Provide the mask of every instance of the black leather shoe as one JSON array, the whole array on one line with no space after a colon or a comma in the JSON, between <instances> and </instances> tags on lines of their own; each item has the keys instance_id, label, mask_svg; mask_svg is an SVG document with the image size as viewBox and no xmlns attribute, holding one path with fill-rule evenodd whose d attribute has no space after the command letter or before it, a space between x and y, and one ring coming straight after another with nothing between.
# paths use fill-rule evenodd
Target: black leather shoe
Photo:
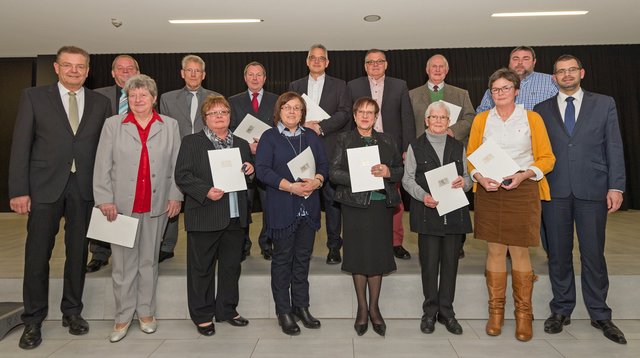
<instances>
[{"instance_id":1,"label":"black leather shoe","mask_svg":"<svg viewBox=\"0 0 640 358\"><path fill-rule=\"evenodd\" d=\"M395 257L401 259L407 260L411 258L411 256L409 252L401 246L395 246L393 247L394 255Z\"/></svg>"},{"instance_id":2,"label":"black leather shoe","mask_svg":"<svg viewBox=\"0 0 640 358\"><path fill-rule=\"evenodd\" d=\"M298 319L302 321L304 327L311 329L315 329L320 328L321 322L310 314L308 307L301 308L295 307L293 310L293 315Z\"/></svg>"},{"instance_id":3,"label":"black leather shoe","mask_svg":"<svg viewBox=\"0 0 640 358\"><path fill-rule=\"evenodd\" d=\"M430 334L434 332L435 328L436 317L427 317L426 315L422 317L420 325L420 330L423 332L421 333Z\"/></svg>"},{"instance_id":4,"label":"black leather shoe","mask_svg":"<svg viewBox=\"0 0 640 358\"><path fill-rule=\"evenodd\" d=\"M556 313L552 313L550 317L545 320L544 325L544 332L551 334L556 334L562 332L564 326L571 324L570 316L566 316Z\"/></svg>"},{"instance_id":5,"label":"black leather shoe","mask_svg":"<svg viewBox=\"0 0 640 358\"><path fill-rule=\"evenodd\" d=\"M281 327L283 333L293 336L300 334L300 328L295 321L291 313L278 314L278 323Z\"/></svg>"},{"instance_id":6,"label":"black leather shoe","mask_svg":"<svg viewBox=\"0 0 640 358\"><path fill-rule=\"evenodd\" d=\"M363 323L365 324L361 324L355 323L354 325L354 329L359 337L363 335L367 332L368 328L368 322Z\"/></svg>"},{"instance_id":7,"label":"black leather shoe","mask_svg":"<svg viewBox=\"0 0 640 358\"><path fill-rule=\"evenodd\" d=\"M372 322L372 325L374 332L383 337L385 336L386 332L386 325L384 322L380 324L376 324Z\"/></svg>"},{"instance_id":8,"label":"black leather shoe","mask_svg":"<svg viewBox=\"0 0 640 358\"><path fill-rule=\"evenodd\" d=\"M203 327L203 326L196 325L198 333L205 336L213 336L215 333L215 326L212 322L211 324Z\"/></svg>"},{"instance_id":9,"label":"black leather shoe","mask_svg":"<svg viewBox=\"0 0 640 358\"><path fill-rule=\"evenodd\" d=\"M248 325L250 321L241 316L236 317L238 318L234 318L226 320L224 321L226 322L233 326L239 327L243 327ZM220 320L216 319L216 322L221 322Z\"/></svg>"},{"instance_id":10,"label":"black leather shoe","mask_svg":"<svg viewBox=\"0 0 640 358\"><path fill-rule=\"evenodd\" d=\"M42 340L41 331L41 323L34 324L25 324L24 330L19 342L19 347L23 349L32 349L37 347L41 344Z\"/></svg>"},{"instance_id":11,"label":"black leather shoe","mask_svg":"<svg viewBox=\"0 0 640 358\"><path fill-rule=\"evenodd\" d=\"M336 248L329 248L329 252L327 256L326 263L329 264L337 264L342 262L340 251L340 249Z\"/></svg>"},{"instance_id":12,"label":"black leather shoe","mask_svg":"<svg viewBox=\"0 0 640 358\"><path fill-rule=\"evenodd\" d=\"M591 323L592 326L601 330L602 330L605 337L614 342L620 344L628 344L621 330L610 320L598 320L596 321L592 320Z\"/></svg>"},{"instance_id":13,"label":"black leather shoe","mask_svg":"<svg viewBox=\"0 0 640 358\"><path fill-rule=\"evenodd\" d=\"M174 252L170 252L160 251L159 255L159 259L158 262L160 263L166 260L174 257Z\"/></svg>"},{"instance_id":14,"label":"black leather shoe","mask_svg":"<svg viewBox=\"0 0 640 358\"><path fill-rule=\"evenodd\" d=\"M456 317L446 318L440 315L439 314L437 319L441 324L445 325L446 329L451 333L456 335L460 335L464 332L461 326L455 318Z\"/></svg>"},{"instance_id":15,"label":"black leather shoe","mask_svg":"<svg viewBox=\"0 0 640 358\"><path fill-rule=\"evenodd\" d=\"M268 261L270 261L272 258L273 253L272 250L268 249L266 250L261 250L261 254L264 259Z\"/></svg>"},{"instance_id":16,"label":"black leather shoe","mask_svg":"<svg viewBox=\"0 0 640 358\"><path fill-rule=\"evenodd\" d=\"M95 272L99 270L108 264L108 261L101 260L97 259L92 259L87 265L85 270L89 273Z\"/></svg>"},{"instance_id":17,"label":"black leather shoe","mask_svg":"<svg viewBox=\"0 0 640 358\"><path fill-rule=\"evenodd\" d=\"M62 327L69 327L69 333L73 335L83 335L89 333L89 325L87 321L83 319L80 315L63 315L62 320Z\"/></svg>"}]
</instances>

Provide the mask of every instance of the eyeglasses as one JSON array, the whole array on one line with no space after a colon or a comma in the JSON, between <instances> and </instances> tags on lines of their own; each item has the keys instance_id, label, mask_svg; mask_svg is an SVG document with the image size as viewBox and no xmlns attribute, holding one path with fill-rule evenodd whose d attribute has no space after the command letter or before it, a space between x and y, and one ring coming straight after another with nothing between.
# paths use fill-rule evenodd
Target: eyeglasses
<instances>
[{"instance_id":1,"label":"eyeglasses","mask_svg":"<svg viewBox=\"0 0 640 358\"><path fill-rule=\"evenodd\" d=\"M376 113L373 111L371 111L357 110L357 115L364 116L372 116Z\"/></svg>"},{"instance_id":2,"label":"eyeglasses","mask_svg":"<svg viewBox=\"0 0 640 358\"><path fill-rule=\"evenodd\" d=\"M513 85L508 86L510 85L499 88L491 88L490 91L493 94L503 93L507 93L511 91L514 87Z\"/></svg>"},{"instance_id":3,"label":"eyeglasses","mask_svg":"<svg viewBox=\"0 0 640 358\"><path fill-rule=\"evenodd\" d=\"M288 112L293 110L295 112L300 112L302 109L302 107L296 106L283 105L281 108L282 111Z\"/></svg>"},{"instance_id":4,"label":"eyeglasses","mask_svg":"<svg viewBox=\"0 0 640 358\"><path fill-rule=\"evenodd\" d=\"M427 118L437 121L445 121L449 120L449 117L447 116L439 116L429 115Z\"/></svg>"},{"instance_id":5,"label":"eyeglasses","mask_svg":"<svg viewBox=\"0 0 640 358\"><path fill-rule=\"evenodd\" d=\"M58 65L66 71L67 70L74 69L79 71L83 71L87 69L88 66L85 64L77 64L75 65L70 63L64 62L66 63L59 63Z\"/></svg>"},{"instance_id":6,"label":"eyeglasses","mask_svg":"<svg viewBox=\"0 0 640 358\"><path fill-rule=\"evenodd\" d=\"M559 69L555 71L555 74L561 76L563 76L567 74L572 74L582 69L578 67L570 67L572 68L564 69Z\"/></svg>"},{"instance_id":7,"label":"eyeglasses","mask_svg":"<svg viewBox=\"0 0 640 358\"><path fill-rule=\"evenodd\" d=\"M189 74L200 74L204 72L204 71L199 69L195 69L187 68L182 70Z\"/></svg>"},{"instance_id":8,"label":"eyeglasses","mask_svg":"<svg viewBox=\"0 0 640 358\"><path fill-rule=\"evenodd\" d=\"M382 65L387 62L385 59L380 59L376 60L366 60L365 63L367 65L372 65L370 66L377 65Z\"/></svg>"},{"instance_id":9,"label":"eyeglasses","mask_svg":"<svg viewBox=\"0 0 640 358\"><path fill-rule=\"evenodd\" d=\"M223 111L215 111L207 112L205 113L205 117L216 117L229 115L230 111L226 110L221 110Z\"/></svg>"},{"instance_id":10,"label":"eyeglasses","mask_svg":"<svg viewBox=\"0 0 640 358\"><path fill-rule=\"evenodd\" d=\"M327 60L327 58L323 56L321 56L317 57L312 55L308 57L308 60L311 62L326 62Z\"/></svg>"}]
</instances>

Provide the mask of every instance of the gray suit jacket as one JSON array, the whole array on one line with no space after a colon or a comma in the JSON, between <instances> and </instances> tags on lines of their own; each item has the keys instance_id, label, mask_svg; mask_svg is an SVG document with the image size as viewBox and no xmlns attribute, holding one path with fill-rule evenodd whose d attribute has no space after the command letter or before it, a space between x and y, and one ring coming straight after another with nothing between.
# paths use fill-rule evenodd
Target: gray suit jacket
<instances>
[{"instance_id":1,"label":"gray suit jacket","mask_svg":"<svg viewBox=\"0 0 640 358\"><path fill-rule=\"evenodd\" d=\"M416 137L415 122L407 87L406 81L387 76L385 76L383 98L381 109L384 133L390 134L397 144L401 153L406 151L409 144ZM371 97L371 91L368 77L365 76L349 81L348 85L350 96L353 102L362 97Z\"/></svg>"},{"instance_id":2,"label":"gray suit jacket","mask_svg":"<svg viewBox=\"0 0 640 358\"><path fill-rule=\"evenodd\" d=\"M142 145L136 124L130 123L122 123L126 115L116 115L107 119L101 134L96 156L93 180L93 189L96 205L115 202L118 212L130 216L133 208ZM168 200L183 201L183 196L175 184L174 171L181 140L177 122L172 118L162 115L162 121L156 121L151 126L147 142L150 168L152 193L151 206L151 217L160 216L166 212Z\"/></svg>"},{"instance_id":3,"label":"gray suit jacket","mask_svg":"<svg viewBox=\"0 0 640 358\"><path fill-rule=\"evenodd\" d=\"M468 91L451 85L446 83L443 90L443 100L462 107L456 123L450 127L454 133L455 138L465 144L467 143L472 123L475 116L475 112L469 96ZM416 138L425 133L425 114L427 107L431 104L430 93L425 82L425 85L412 89L409 93L414 114L416 129Z\"/></svg>"},{"instance_id":4,"label":"gray suit jacket","mask_svg":"<svg viewBox=\"0 0 640 358\"><path fill-rule=\"evenodd\" d=\"M196 133L202 130L204 126L202 119L200 108L198 108L193 126L190 117L190 107L192 96L188 89L185 87L181 89L172 91L162 94L159 107L160 113L175 119L178 123L181 138L189 134ZM219 93L200 87L197 92L199 106L201 106L207 96L211 95L222 96Z\"/></svg>"},{"instance_id":5,"label":"gray suit jacket","mask_svg":"<svg viewBox=\"0 0 640 358\"><path fill-rule=\"evenodd\" d=\"M94 91L103 95L109 99L111 104L111 109L113 114L118 114L118 108L120 100L120 99L117 93L117 85L113 84L115 85L100 88L94 89Z\"/></svg>"}]
</instances>

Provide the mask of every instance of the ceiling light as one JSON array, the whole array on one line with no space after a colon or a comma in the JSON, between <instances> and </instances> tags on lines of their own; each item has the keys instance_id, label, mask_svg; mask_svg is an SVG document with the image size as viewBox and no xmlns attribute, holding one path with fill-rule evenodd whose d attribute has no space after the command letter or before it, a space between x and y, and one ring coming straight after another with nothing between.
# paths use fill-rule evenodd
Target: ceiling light
<instances>
[{"instance_id":1,"label":"ceiling light","mask_svg":"<svg viewBox=\"0 0 640 358\"><path fill-rule=\"evenodd\" d=\"M363 18L365 22L376 22L380 20L381 18L381 16L377 15L368 15Z\"/></svg>"},{"instance_id":2,"label":"ceiling light","mask_svg":"<svg viewBox=\"0 0 640 358\"><path fill-rule=\"evenodd\" d=\"M525 12L503 13L493 13L490 17L521 17L542 16L561 16L580 15L584 15L588 13L588 11L549 11L545 12Z\"/></svg>"},{"instance_id":3,"label":"ceiling light","mask_svg":"<svg viewBox=\"0 0 640 358\"><path fill-rule=\"evenodd\" d=\"M193 19L191 20L169 20L169 23L174 24L216 24L237 23L255 23L265 21L261 19Z\"/></svg>"}]
</instances>

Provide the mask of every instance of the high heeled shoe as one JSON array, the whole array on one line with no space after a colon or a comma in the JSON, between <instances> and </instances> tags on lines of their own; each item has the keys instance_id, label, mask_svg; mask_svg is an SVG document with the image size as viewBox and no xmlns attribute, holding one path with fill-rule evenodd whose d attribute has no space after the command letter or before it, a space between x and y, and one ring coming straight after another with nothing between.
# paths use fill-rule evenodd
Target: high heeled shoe
<instances>
[{"instance_id":1,"label":"high heeled shoe","mask_svg":"<svg viewBox=\"0 0 640 358\"><path fill-rule=\"evenodd\" d=\"M365 324L361 324L355 323L354 325L354 329L356 332L358 336L362 336L367 332L368 328L368 322L363 323Z\"/></svg>"},{"instance_id":2,"label":"high heeled shoe","mask_svg":"<svg viewBox=\"0 0 640 358\"><path fill-rule=\"evenodd\" d=\"M384 322L379 324L376 324L372 322L372 326L374 331L375 332L379 335L383 337L385 336L386 332L386 325Z\"/></svg>"}]
</instances>

